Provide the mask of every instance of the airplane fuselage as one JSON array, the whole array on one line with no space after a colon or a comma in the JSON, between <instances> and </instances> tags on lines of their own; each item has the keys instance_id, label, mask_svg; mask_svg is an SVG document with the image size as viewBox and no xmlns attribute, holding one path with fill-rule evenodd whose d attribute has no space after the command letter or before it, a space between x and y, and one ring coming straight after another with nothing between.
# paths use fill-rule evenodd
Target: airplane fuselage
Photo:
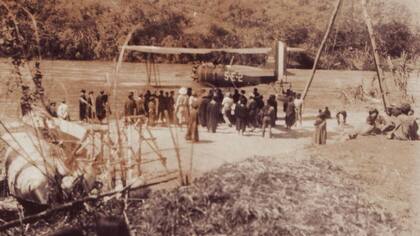
<instances>
[{"instance_id":1,"label":"airplane fuselage","mask_svg":"<svg viewBox=\"0 0 420 236\"><path fill-rule=\"evenodd\" d=\"M246 71L237 70L225 65L218 65L216 66L207 64L203 64L193 69L193 78L198 82L205 85L209 85L217 87L234 87L255 86L259 84L269 84L277 81L276 76L265 73L246 73Z\"/></svg>"}]
</instances>

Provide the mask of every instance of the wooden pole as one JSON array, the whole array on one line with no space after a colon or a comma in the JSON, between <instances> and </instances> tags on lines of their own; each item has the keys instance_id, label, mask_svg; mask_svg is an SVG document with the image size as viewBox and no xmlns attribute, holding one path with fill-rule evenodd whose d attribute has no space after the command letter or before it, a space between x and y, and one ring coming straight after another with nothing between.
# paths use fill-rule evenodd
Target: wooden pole
<instances>
[{"instance_id":1,"label":"wooden pole","mask_svg":"<svg viewBox=\"0 0 420 236\"><path fill-rule=\"evenodd\" d=\"M385 96L383 89L383 84L382 86L383 79L382 75L383 73L381 68L380 67L380 60L377 49L375 38L374 36L372 23L369 15L367 9L367 4L366 0L361 0L363 14L367 28L371 44L372 50L373 52L375 65L378 78L379 89L380 89L382 99L385 112L387 108Z\"/></svg>"},{"instance_id":2,"label":"wooden pole","mask_svg":"<svg viewBox=\"0 0 420 236\"><path fill-rule=\"evenodd\" d=\"M121 132L119 124L119 115L117 103L117 98L118 78L118 74L124 58L125 49L134 33L141 25L141 24L134 26L127 36L120 51L114 74L113 87L113 104L115 108L116 108L114 112L116 121L117 139L118 146L117 151L117 155L120 160L120 167L121 171L120 176L124 185L126 180L125 177L125 162L122 151L123 146L122 143L121 136Z\"/></svg>"},{"instance_id":3,"label":"wooden pole","mask_svg":"<svg viewBox=\"0 0 420 236\"><path fill-rule=\"evenodd\" d=\"M342 2L342 0L337 0L337 3L332 16L331 16L327 29L317 53L315 59L310 78L304 89L301 99L305 99L306 96L310 86L313 80L319 60L325 46L327 40L331 31L333 25L335 21L337 14Z\"/></svg>"},{"instance_id":4,"label":"wooden pole","mask_svg":"<svg viewBox=\"0 0 420 236\"><path fill-rule=\"evenodd\" d=\"M183 172L182 167L181 157L179 147L179 145L171 127L171 125L169 121L169 116L167 111L165 111L165 115L168 127L174 147L176 155L178 166L178 167L180 178L181 185L185 185L185 181Z\"/></svg>"},{"instance_id":5,"label":"wooden pole","mask_svg":"<svg viewBox=\"0 0 420 236\"><path fill-rule=\"evenodd\" d=\"M110 196L135 190L149 187L168 182L177 179L177 177L173 177L166 179L144 184L142 185L133 187L132 185L128 185L121 189L108 192L95 196L89 196L69 202L63 204L46 210L37 214L28 216L22 219L13 220L6 223L0 225L0 233L12 227L18 226L20 224L25 224L31 222L35 220L42 219L58 211L62 211L73 207L79 204L86 202L96 201L103 198Z\"/></svg>"}]
</instances>

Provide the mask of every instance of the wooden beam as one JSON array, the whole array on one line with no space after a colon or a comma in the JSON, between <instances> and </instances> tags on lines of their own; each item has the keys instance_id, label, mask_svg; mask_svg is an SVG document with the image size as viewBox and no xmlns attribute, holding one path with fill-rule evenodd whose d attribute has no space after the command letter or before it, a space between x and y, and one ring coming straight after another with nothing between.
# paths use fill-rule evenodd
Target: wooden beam
<instances>
[{"instance_id":1,"label":"wooden beam","mask_svg":"<svg viewBox=\"0 0 420 236\"><path fill-rule=\"evenodd\" d=\"M380 60L379 55L377 49L376 43L373 30L372 22L367 10L367 4L366 0L361 0L364 19L366 24L370 40L373 53L377 76L378 76L378 81L384 108L385 112L387 108L385 95L383 89L383 84L382 86L383 79L382 75L383 75L382 69L380 67Z\"/></svg>"},{"instance_id":2,"label":"wooden beam","mask_svg":"<svg viewBox=\"0 0 420 236\"><path fill-rule=\"evenodd\" d=\"M142 185L136 186L128 185L120 190L116 190L108 192L95 196L89 196L69 202L63 204L46 210L37 214L31 215L24 218L10 221L1 225L0 226L0 232L19 225L29 223L39 219L42 219L47 217L58 211L68 210L76 205L81 204L87 202L96 201L100 199L122 193L124 193L138 189L146 188L175 180L178 177L172 177L163 180L155 181L157 182L146 183Z\"/></svg>"},{"instance_id":3,"label":"wooden beam","mask_svg":"<svg viewBox=\"0 0 420 236\"><path fill-rule=\"evenodd\" d=\"M314 77L318 63L330 33L336 18L338 12L342 2L342 0L337 0L336 6L330 19L329 22L327 29L317 53L315 59L310 78L306 85L302 94L302 99L305 99L306 96Z\"/></svg>"}]
</instances>

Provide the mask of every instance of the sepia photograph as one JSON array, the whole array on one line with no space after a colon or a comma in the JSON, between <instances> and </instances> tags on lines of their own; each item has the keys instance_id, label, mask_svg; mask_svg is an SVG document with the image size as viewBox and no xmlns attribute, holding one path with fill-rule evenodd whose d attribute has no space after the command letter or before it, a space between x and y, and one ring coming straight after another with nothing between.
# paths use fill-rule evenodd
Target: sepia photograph
<instances>
[{"instance_id":1,"label":"sepia photograph","mask_svg":"<svg viewBox=\"0 0 420 236\"><path fill-rule=\"evenodd\" d=\"M26 235L31 236L177 236L198 235L217 236L341 236L417 236L420 232L420 0L0 0L0 236Z\"/></svg>"}]
</instances>

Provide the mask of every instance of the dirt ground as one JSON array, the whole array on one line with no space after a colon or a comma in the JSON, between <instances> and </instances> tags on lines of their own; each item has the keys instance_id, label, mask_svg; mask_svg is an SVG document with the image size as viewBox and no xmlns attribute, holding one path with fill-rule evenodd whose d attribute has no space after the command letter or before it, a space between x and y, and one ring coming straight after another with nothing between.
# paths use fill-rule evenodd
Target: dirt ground
<instances>
[{"instance_id":1,"label":"dirt ground","mask_svg":"<svg viewBox=\"0 0 420 236\"><path fill-rule=\"evenodd\" d=\"M361 188L365 188L370 194L372 201L380 203L394 213L398 215L405 226L407 235L420 235L420 162L418 158L420 151L420 142L403 142L387 140L383 136L371 137L363 137L350 141L342 141L346 131L360 126L365 121L367 105L363 104L343 104L339 97L341 88L353 85L365 77L372 76L373 72L354 72L320 71L316 78L306 104L303 126L286 132L282 120L278 120L278 126L273 129L273 139L262 138L259 129L255 132L247 132L245 136L238 135L234 129L222 124L215 134L209 133L204 129L200 129L200 143L192 144L184 140L185 130L175 129L181 150L182 166L184 171L189 169L192 155L192 176L197 177L206 172L219 167L224 163L234 163L253 156L289 156L286 161L292 161L297 158L307 158L311 156L332 161L354 175L360 180ZM110 91L110 82L106 75L112 76L112 64L99 62L56 62L46 62L46 88L49 96L54 100L67 99L70 103L72 117L77 117L77 98L81 88L97 91L104 88ZM325 106L330 106L333 116L338 109L346 108L349 112L348 125L345 130L338 128L335 120L328 120L328 145L321 147L311 147L314 117L318 109ZM128 90L140 89L140 81L145 81L143 68L127 62L123 67L117 100L118 104L114 104L114 109L119 110ZM8 67L3 61L0 65L1 90L0 97L0 117L18 117L17 93L7 94L5 82ZM150 129L157 140L157 144L167 158L169 169L174 170L178 168L175 156L174 147L168 128L159 126ZM189 67L184 65L175 65L161 71L161 75L168 84L189 85ZM300 91L308 77L309 71L292 70L289 78L293 83L293 88ZM145 171L163 171L162 166L156 162L144 166ZM142 151L145 159L157 158L152 150L145 144ZM262 85L258 87L266 96L274 92L269 86ZM372 104L379 107L381 104ZM283 115L280 111L279 116Z\"/></svg>"}]
</instances>

